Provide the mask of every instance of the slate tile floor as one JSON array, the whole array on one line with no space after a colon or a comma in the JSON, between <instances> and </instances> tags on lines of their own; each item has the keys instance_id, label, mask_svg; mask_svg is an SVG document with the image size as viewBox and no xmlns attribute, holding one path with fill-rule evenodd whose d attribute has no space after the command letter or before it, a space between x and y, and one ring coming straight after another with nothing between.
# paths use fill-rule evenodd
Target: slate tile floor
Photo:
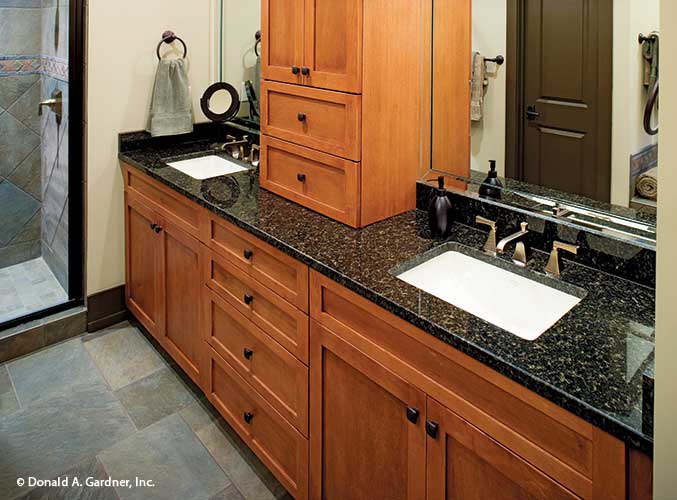
<instances>
[{"instance_id":1,"label":"slate tile floor","mask_svg":"<svg viewBox=\"0 0 677 500\"><path fill-rule=\"evenodd\" d=\"M35 312L64 303L68 300L68 296L50 269L42 258L38 258L0 269L0 324L24 315Z\"/></svg>"},{"instance_id":2,"label":"slate tile floor","mask_svg":"<svg viewBox=\"0 0 677 500\"><path fill-rule=\"evenodd\" d=\"M0 499L99 500L243 500L292 499L283 488L178 368L135 327L126 322L97 333L76 338L0 366ZM108 479L152 480L155 487L85 487L85 478ZM17 478L30 476L42 479L70 478L70 487L18 487ZM81 486L72 486L74 477L78 478Z\"/></svg>"}]
</instances>

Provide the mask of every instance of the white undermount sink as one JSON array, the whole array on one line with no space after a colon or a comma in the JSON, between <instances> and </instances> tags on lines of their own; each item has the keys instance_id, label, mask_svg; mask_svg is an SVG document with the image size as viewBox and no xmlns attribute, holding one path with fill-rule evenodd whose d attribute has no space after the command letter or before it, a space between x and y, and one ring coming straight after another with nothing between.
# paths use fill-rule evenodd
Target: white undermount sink
<instances>
[{"instance_id":1,"label":"white undermount sink","mask_svg":"<svg viewBox=\"0 0 677 500\"><path fill-rule=\"evenodd\" d=\"M457 251L448 251L398 275L398 278L424 291L472 314L525 340L534 341L549 329L583 299L500 268Z\"/></svg>"},{"instance_id":2,"label":"white undermount sink","mask_svg":"<svg viewBox=\"0 0 677 500\"><path fill-rule=\"evenodd\" d=\"M235 162L219 156L212 155L202 157L168 163L168 165L197 180L203 180L220 176L233 174L245 171L248 169Z\"/></svg>"}]
</instances>

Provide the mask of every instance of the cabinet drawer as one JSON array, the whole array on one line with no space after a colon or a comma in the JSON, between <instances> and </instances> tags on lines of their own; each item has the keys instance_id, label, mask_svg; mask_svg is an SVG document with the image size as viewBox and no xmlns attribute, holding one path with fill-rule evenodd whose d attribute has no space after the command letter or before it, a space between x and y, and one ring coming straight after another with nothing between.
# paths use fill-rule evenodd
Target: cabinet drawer
<instances>
[{"instance_id":1,"label":"cabinet drawer","mask_svg":"<svg viewBox=\"0 0 677 500\"><path fill-rule=\"evenodd\" d=\"M148 176L129 166L123 165L125 189L140 196L152 204L152 208L171 220L181 229L196 237L199 237L201 207L182 196L163 186Z\"/></svg>"},{"instance_id":2,"label":"cabinet drawer","mask_svg":"<svg viewBox=\"0 0 677 500\"><path fill-rule=\"evenodd\" d=\"M325 215L357 228L359 219L359 194L360 164L298 146L266 136L261 136L261 156L260 183L262 187Z\"/></svg>"},{"instance_id":3,"label":"cabinet drawer","mask_svg":"<svg viewBox=\"0 0 677 500\"><path fill-rule=\"evenodd\" d=\"M272 82L261 82L262 100L262 132L266 134L327 153L356 161L360 160L361 144L361 96Z\"/></svg>"},{"instance_id":4,"label":"cabinet drawer","mask_svg":"<svg viewBox=\"0 0 677 500\"><path fill-rule=\"evenodd\" d=\"M623 444L579 418L440 341L318 273L311 271L310 295L311 299L311 317L405 379L411 381L429 395L528 461L584 499L591 496L596 458L608 453L623 452Z\"/></svg>"},{"instance_id":5,"label":"cabinet drawer","mask_svg":"<svg viewBox=\"0 0 677 500\"><path fill-rule=\"evenodd\" d=\"M208 347L210 360L207 387L208 398L244 441L269 468L290 493L298 500L306 499L308 494L308 441L282 417L241 377L212 349Z\"/></svg>"},{"instance_id":6,"label":"cabinet drawer","mask_svg":"<svg viewBox=\"0 0 677 500\"><path fill-rule=\"evenodd\" d=\"M303 434L308 437L308 368L225 301L205 286L203 290L205 337L206 342L241 376L256 389L263 398Z\"/></svg>"},{"instance_id":7,"label":"cabinet drawer","mask_svg":"<svg viewBox=\"0 0 677 500\"><path fill-rule=\"evenodd\" d=\"M308 313L308 267L296 260L237 227L215 216L206 210L204 214L205 219L203 241L213 250L224 256L241 269L303 311Z\"/></svg>"},{"instance_id":8,"label":"cabinet drawer","mask_svg":"<svg viewBox=\"0 0 677 500\"><path fill-rule=\"evenodd\" d=\"M203 247L205 253L204 284L221 296L244 316L255 324L303 362L308 364L308 335L309 323L307 315L255 280L235 266L223 257Z\"/></svg>"}]
</instances>

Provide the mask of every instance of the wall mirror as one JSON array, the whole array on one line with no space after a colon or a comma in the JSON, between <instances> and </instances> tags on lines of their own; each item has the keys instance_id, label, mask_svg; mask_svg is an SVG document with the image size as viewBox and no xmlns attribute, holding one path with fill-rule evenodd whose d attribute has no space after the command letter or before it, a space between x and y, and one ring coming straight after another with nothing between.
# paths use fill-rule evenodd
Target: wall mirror
<instances>
[{"instance_id":1,"label":"wall mirror","mask_svg":"<svg viewBox=\"0 0 677 500\"><path fill-rule=\"evenodd\" d=\"M541 210L583 225L616 225L622 231L655 241L655 210L658 193L658 84L660 72L659 0L469 0L465 2L434 1L432 37L432 105L431 170L456 176L459 188L477 192L487 176L491 160L495 162L502 189L502 202ZM449 56L459 46L467 56L456 61ZM458 122L457 116L468 116L467 121Z\"/></svg>"},{"instance_id":2,"label":"wall mirror","mask_svg":"<svg viewBox=\"0 0 677 500\"><path fill-rule=\"evenodd\" d=\"M260 53L261 2L249 0L216 0L217 39L216 44L216 80L230 84L236 89L240 100L239 111L236 118L231 120L253 129L259 129L259 105L261 64ZM224 99L230 100L230 96L224 94Z\"/></svg>"}]
</instances>

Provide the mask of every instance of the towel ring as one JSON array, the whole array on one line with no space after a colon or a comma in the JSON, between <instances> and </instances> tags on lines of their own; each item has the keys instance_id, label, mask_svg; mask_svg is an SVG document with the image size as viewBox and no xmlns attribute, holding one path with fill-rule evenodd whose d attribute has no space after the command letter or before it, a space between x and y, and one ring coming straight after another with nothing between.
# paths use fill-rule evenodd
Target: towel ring
<instances>
[{"instance_id":1,"label":"towel ring","mask_svg":"<svg viewBox=\"0 0 677 500\"><path fill-rule=\"evenodd\" d=\"M160 50L163 44L165 43L169 45L175 42L175 41L179 41L183 46L184 52L183 59L186 59L188 50L186 43L173 32L171 31L165 31L162 36L162 39L158 45L156 53L157 53L158 60L162 60L162 57L160 53Z\"/></svg>"}]
</instances>

